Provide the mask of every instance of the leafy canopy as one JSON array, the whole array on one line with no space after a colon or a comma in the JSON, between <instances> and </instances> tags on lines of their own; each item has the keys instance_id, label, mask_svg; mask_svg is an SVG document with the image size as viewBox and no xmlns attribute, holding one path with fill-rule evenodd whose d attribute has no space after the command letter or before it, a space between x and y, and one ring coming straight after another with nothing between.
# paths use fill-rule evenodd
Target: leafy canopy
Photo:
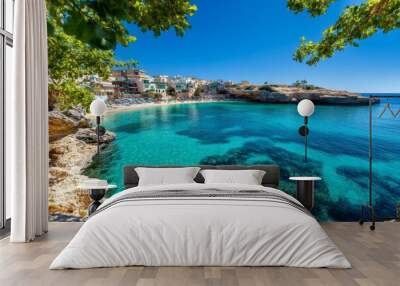
<instances>
[{"instance_id":1,"label":"leafy canopy","mask_svg":"<svg viewBox=\"0 0 400 286\"><path fill-rule=\"evenodd\" d=\"M102 50L93 48L72 36L66 34L59 28L56 29L58 30L48 37L48 46L49 68L50 79L53 84L58 84L67 79L78 79L90 75L96 74L103 78L107 78L111 72L111 68L114 63L114 53L110 50Z\"/></svg>"},{"instance_id":2,"label":"leafy canopy","mask_svg":"<svg viewBox=\"0 0 400 286\"><path fill-rule=\"evenodd\" d=\"M131 59L130 60L122 61L115 61L114 66L116 68L120 70L125 71L133 69L135 69L139 66L139 62L137 60Z\"/></svg>"},{"instance_id":3,"label":"leafy canopy","mask_svg":"<svg viewBox=\"0 0 400 286\"><path fill-rule=\"evenodd\" d=\"M358 41L370 37L380 31L387 33L400 27L400 0L365 0L357 5L348 6L339 17L334 25L330 26L323 32L322 39L318 42L308 41L302 36L300 47L296 51L293 56L296 61L305 62L310 65L315 65L321 60L332 57L337 51L341 51L348 46L359 46ZM289 8L296 13L300 13L306 11L313 17L319 16L326 13L330 5L339 0L288 0L287 4Z\"/></svg>"},{"instance_id":4,"label":"leafy canopy","mask_svg":"<svg viewBox=\"0 0 400 286\"><path fill-rule=\"evenodd\" d=\"M134 60L122 61L115 61L113 49L119 44L126 46L137 39L126 28L128 24L135 24L143 31L151 31L157 36L171 28L175 29L176 33L181 36L190 26L188 19L197 9L195 5L190 4L190 0L122 0L118 1L112 0L46 0L47 7L49 76L50 80L49 87L49 108L55 108L66 109L79 104L87 109L93 99L96 86L92 86L88 78L93 75L97 75L101 79L107 79L114 66L123 70L138 66L138 62Z\"/></svg>"},{"instance_id":5,"label":"leafy canopy","mask_svg":"<svg viewBox=\"0 0 400 286\"><path fill-rule=\"evenodd\" d=\"M177 96L177 92L176 92L175 88L174 88L170 86L169 86L166 91L167 95L175 97Z\"/></svg>"},{"instance_id":6,"label":"leafy canopy","mask_svg":"<svg viewBox=\"0 0 400 286\"><path fill-rule=\"evenodd\" d=\"M54 24L54 30L52 34L48 36L48 58L49 80L49 108L57 107L61 109L65 109L80 104L87 109L94 97L93 90L89 85L88 76L97 75L101 78L107 79L111 73L111 69L114 64L114 53L110 50L102 50L93 48L72 36L68 35L63 32L62 28Z\"/></svg>"},{"instance_id":7,"label":"leafy canopy","mask_svg":"<svg viewBox=\"0 0 400 286\"><path fill-rule=\"evenodd\" d=\"M112 68L117 67L121 69L129 69L136 68L138 64L137 60L118 61L114 60L114 52L111 50L104 50L93 48L72 36L67 35L58 27L53 35L48 36L49 82L49 88L50 108L56 107L62 110L68 109L79 104L87 110L94 98L94 94L99 90L99 86L90 81L90 77L96 76L101 80L107 80L111 74Z\"/></svg>"},{"instance_id":8,"label":"leafy canopy","mask_svg":"<svg viewBox=\"0 0 400 286\"><path fill-rule=\"evenodd\" d=\"M114 49L118 43L125 46L137 39L130 34L126 26L128 24L135 24L143 31L152 31L157 37L164 31L174 28L177 35L182 36L185 30L191 27L187 16L192 16L197 9L197 6L191 4L189 0L78 0L47 0L48 17L55 20L55 24L63 28L65 33L71 35L95 48L104 49ZM55 27L53 22L49 22L48 30L51 35Z\"/></svg>"}]
</instances>

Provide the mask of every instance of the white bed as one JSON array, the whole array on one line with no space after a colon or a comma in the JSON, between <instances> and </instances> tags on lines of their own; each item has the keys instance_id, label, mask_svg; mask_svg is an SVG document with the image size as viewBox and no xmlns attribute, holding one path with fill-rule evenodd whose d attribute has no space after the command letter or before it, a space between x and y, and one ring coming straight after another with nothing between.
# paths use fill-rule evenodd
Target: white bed
<instances>
[{"instance_id":1,"label":"white bed","mask_svg":"<svg viewBox=\"0 0 400 286\"><path fill-rule=\"evenodd\" d=\"M351 268L350 263L327 235L313 216L302 210L295 199L279 190L262 186L229 184L200 184L194 183L169 185L136 187L124 191L105 201L100 207L97 214L87 220L73 239L52 263L49 269L108 267L135 265L156 266L277 266ZM139 194L163 192L179 190L186 196L158 197L136 197ZM224 192L231 193L242 191L245 195L247 189L249 195L218 197L220 196L189 196L192 192L207 193ZM266 192L271 199L258 198L251 195L253 191Z\"/></svg>"}]
</instances>

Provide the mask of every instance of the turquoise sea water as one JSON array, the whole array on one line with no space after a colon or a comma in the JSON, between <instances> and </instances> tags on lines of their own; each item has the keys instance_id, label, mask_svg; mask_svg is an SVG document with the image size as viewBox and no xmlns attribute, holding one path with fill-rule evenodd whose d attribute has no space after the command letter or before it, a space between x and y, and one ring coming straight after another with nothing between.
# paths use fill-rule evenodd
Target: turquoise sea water
<instances>
[{"instance_id":1,"label":"turquoise sea water","mask_svg":"<svg viewBox=\"0 0 400 286\"><path fill-rule=\"evenodd\" d=\"M254 164L275 163L281 166L282 184L281 189L291 194L295 193L295 183L287 180L289 176L300 175L318 175L324 179L317 183L315 215L321 220L351 221L359 218L361 204L366 203L368 198L368 106L317 106L314 114L309 121L310 132L309 141L309 163L305 164L303 160L304 149L303 138L299 136L297 131L303 120L297 113L296 105L286 104L269 104L238 102L222 102L220 103L204 103L164 106L113 114L106 117L103 124L108 129L116 133L118 139L109 145L86 171L86 175L102 178L119 185L121 191L123 186L122 170L126 164L147 164L151 165L168 164L188 165L195 164ZM400 169L400 118L392 119L387 115L380 119L376 119L386 102L373 106L374 126L374 196L379 216L395 216L395 206L400 200L400 179L398 173ZM392 107L396 112L400 107L400 102L392 100Z\"/></svg>"}]
</instances>

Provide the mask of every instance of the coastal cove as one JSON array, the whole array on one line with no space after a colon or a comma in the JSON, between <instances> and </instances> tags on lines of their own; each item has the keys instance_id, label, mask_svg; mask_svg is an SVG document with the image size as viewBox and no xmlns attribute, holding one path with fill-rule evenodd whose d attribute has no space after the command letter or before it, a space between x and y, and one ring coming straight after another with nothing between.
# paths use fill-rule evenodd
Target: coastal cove
<instances>
[{"instance_id":1,"label":"coastal cove","mask_svg":"<svg viewBox=\"0 0 400 286\"><path fill-rule=\"evenodd\" d=\"M302 124L302 119L297 113L295 104L270 104L246 102L239 102L223 102L193 103L155 106L129 111L108 113L102 125L116 135L116 140L109 144L84 172L86 176L106 179L111 183L116 183L119 187L118 191L123 190L122 171L123 167L128 164L160 165L165 164L189 165L194 164L255 164L276 163L282 167L282 179L281 190L294 195L296 185L288 180L289 176L302 175L319 175L324 179L317 184L316 207L313 211L319 220L351 221L359 219L360 206L368 200L368 106L341 106L317 105L316 110L310 121L310 163L303 163L303 141L296 131ZM389 176L400 168L400 138L398 134L400 126L398 120L385 117L374 122L374 149L374 185L378 216L395 216L395 206L400 199L399 180ZM386 102L382 102L373 106L374 116L378 115ZM396 111L400 107L400 103L395 101L391 104Z\"/></svg>"}]
</instances>

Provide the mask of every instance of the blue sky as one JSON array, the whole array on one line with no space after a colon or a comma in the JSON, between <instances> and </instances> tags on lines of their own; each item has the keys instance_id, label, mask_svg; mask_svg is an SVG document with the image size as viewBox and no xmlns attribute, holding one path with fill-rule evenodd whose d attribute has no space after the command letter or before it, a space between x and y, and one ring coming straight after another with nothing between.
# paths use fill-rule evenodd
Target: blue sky
<instances>
[{"instance_id":1,"label":"blue sky","mask_svg":"<svg viewBox=\"0 0 400 286\"><path fill-rule=\"evenodd\" d=\"M150 33L142 33L133 25L128 27L133 35L137 36L138 40L127 47L117 47L116 52L117 59L138 59L140 66L150 74L183 75L191 75L206 79L220 79L237 81L246 80L256 83L262 83L266 81L273 83L292 83L299 79L305 79L316 85L338 89L344 89L359 92L400 92L400 30L383 35L379 34L362 42L359 48L351 47L314 67L292 61L292 55L303 35L312 40L318 40L323 30L335 21L341 10L348 4L357 0L340 0L332 6L327 15L314 19L305 14L294 14L286 8L286 0L197 0L192 2L198 6L198 11L190 20L192 28L188 30L183 38L176 36L174 31L169 31L156 38Z\"/></svg>"}]
</instances>

